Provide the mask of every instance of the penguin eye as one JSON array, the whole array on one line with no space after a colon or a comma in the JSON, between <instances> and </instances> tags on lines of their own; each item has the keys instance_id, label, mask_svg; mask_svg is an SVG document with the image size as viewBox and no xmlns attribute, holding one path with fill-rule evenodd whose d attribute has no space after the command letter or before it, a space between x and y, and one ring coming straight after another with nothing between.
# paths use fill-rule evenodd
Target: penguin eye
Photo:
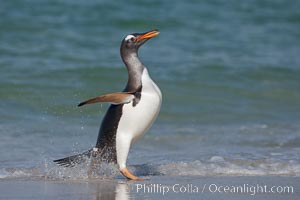
<instances>
[{"instance_id":1,"label":"penguin eye","mask_svg":"<svg viewBox=\"0 0 300 200\"><path fill-rule=\"evenodd\" d=\"M135 42L137 40L135 39L137 38L134 37L130 38L131 43L132 42Z\"/></svg>"},{"instance_id":2,"label":"penguin eye","mask_svg":"<svg viewBox=\"0 0 300 200\"><path fill-rule=\"evenodd\" d=\"M125 41L128 43L135 42L136 41L136 37L133 35L128 35L127 37L126 35Z\"/></svg>"}]
</instances>

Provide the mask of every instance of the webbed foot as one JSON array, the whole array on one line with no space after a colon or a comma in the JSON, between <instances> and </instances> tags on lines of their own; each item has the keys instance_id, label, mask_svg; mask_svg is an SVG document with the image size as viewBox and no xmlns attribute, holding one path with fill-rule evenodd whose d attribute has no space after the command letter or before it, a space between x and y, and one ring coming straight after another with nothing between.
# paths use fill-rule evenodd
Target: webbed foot
<instances>
[{"instance_id":1,"label":"webbed foot","mask_svg":"<svg viewBox=\"0 0 300 200\"><path fill-rule=\"evenodd\" d=\"M120 173L121 171L122 175L131 180L140 181L145 180L134 175L126 168L122 168L121 170L120 168Z\"/></svg>"}]
</instances>

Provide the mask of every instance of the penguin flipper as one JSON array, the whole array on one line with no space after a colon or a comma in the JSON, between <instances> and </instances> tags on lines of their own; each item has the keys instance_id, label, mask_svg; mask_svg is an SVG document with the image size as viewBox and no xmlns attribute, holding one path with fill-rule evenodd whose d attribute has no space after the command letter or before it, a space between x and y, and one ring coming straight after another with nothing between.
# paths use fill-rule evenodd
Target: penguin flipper
<instances>
[{"instance_id":1,"label":"penguin flipper","mask_svg":"<svg viewBox=\"0 0 300 200\"><path fill-rule=\"evenodd\" d=\"M82 106L86 104L90 104L100 102L106 102L111 103L116 105L121 104L126 104L131 102L135 97L133 93L131 92L117 92L115 93L111 93L102 95L85 101L78 104L78 107Z\"/></svg>"},{"instance_id":2,"label":"penguin flipper","mask_svg":"<svg viewBox=\"0 0 300 200\"><path fill-rule=\"evenodd\" d=\"M59 159L52 161L59 165L65 167L74 167L76 164L80 164L84 162L89 158L91 157L93 150L93 149L90 150L83 153L71 156L65 158Z\"/></svg>"}]
</instances>

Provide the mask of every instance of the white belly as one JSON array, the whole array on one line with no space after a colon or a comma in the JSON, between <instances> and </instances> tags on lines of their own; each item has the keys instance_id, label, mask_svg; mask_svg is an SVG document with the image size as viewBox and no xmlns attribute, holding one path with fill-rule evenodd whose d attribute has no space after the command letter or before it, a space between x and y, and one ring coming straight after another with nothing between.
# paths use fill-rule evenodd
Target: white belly
<instances>
[{"instance_id":1,"label":"white belly","mask_svg":"<svg viewBox=\"0 0 300 200\"><path fill-rule=\"evenodd\" d=\"M123 110L122 115L119 122L116 135L116 139L117 161L120 168L124 168L126 166L126 162L130 146L134 142L144 135L144 134L151 126L157 117L159 113L161 105L162 99L160 90L157 86L148 75L147 69L144 69L142 76L142 84L141 97L139 102L134 107L132 103L133 102L123 105Z\"/></svg>"},{"instance_id":2,"label":"white belly","mask_svg":"<svg viewBox=\"0 0 300 200\"><path fill-rule=\"evenodd\" d=\"M156 84L152 81L148 74L147 70L145 69L142 76L142 85L141 98L138 104L134 107L132 103L124 104L123 109L122 117L121 117L117 131L117 136L120 131L120 134L126 134L128 138L132 138L133 142L140 138L151 126L157 117L159 113L161 105L162 98L161 93L159 89Z\"/></svg>"}]
</instances>

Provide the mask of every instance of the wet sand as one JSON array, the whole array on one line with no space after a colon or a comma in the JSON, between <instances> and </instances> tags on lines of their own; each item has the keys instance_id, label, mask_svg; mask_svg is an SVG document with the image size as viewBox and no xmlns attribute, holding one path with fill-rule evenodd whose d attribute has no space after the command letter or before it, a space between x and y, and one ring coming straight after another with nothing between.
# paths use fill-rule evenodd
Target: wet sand
<instances>
[{"instance_id":1,"label":"wet sand","mask_svg":"<svg viewBox=\"0 0 300 200\"><path fill-rule=\"evenodd\" d=\"M12 179L0 180L0 199L12 200L13 199L18 199L22 200L29 199L33 200L38 199L43 199L47 200L54 199L91 199L95 200L104 199L161 199L224 199L300 199L300 177L260 176L241 176L237 177L221 176L208 177L194 176L154 176L146 180L138 182L132 181L128 181L120 177L113 179L74 180L61 180L57 181L49 180L28 180Z\"/></svg>"}]
</instances>

